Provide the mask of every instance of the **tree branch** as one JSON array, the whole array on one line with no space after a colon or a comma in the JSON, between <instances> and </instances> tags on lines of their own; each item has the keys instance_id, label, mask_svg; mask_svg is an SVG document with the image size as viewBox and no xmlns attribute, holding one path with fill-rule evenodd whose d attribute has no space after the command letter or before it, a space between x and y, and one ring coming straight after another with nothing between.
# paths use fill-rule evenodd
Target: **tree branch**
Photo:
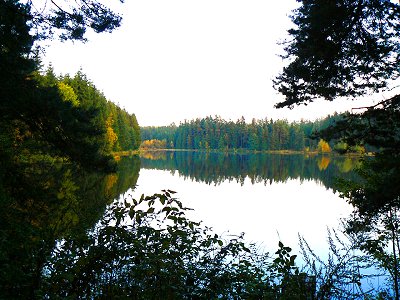
<instances>
[{"instance_id":1,"label":"tree branch","mask_svg":"<svg viewBox=\"0 0 400 300\"><path fill-rule=\"evenodd\" d=\"M392 98L381 101L376 104L370 106L366 106L362 107L353 108L350 110L355 110L368 109L372 109L378 107L376 106L384 105L386 103L390 102L394 100L394 98L398 97L400 95L395 95L397 96L393 96Z\"/></svg>"}]
</instances>

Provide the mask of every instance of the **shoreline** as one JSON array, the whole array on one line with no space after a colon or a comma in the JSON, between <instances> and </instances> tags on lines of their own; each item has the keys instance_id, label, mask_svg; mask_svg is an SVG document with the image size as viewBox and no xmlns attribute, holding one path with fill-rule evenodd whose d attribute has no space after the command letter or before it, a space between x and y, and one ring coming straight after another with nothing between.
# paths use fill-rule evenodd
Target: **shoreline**
<instances>
[{"instance_id":1,"label":"shoreline","mask_svg":"<svg viewBox=\"0 0 400 300\"><path fill-rule=\"evenodd\" d=\"M307 151L291 150L269 150L259 151L261 150L235 149L224 150L214 149L173 149L169 148L161 149L141 149L129 152L134 152L134 154L139 154L147 152L197 152L212 153L235 154L269 154L292 155L311 155L315 156L319 155L330 156L349 156L353 157L374 156L375 154L371 152L362 154L358 153L347 153L341 154L337 152L333 151L329 152Z\"/></svg>"}]
</instances>

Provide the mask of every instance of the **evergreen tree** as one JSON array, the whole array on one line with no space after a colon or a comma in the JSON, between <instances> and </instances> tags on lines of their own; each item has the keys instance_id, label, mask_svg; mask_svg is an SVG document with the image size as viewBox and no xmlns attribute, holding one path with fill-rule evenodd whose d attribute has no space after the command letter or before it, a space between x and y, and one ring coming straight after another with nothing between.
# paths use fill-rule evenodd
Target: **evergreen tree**
<instances>
[{"instance_id":1,"label":"evergreen tree","mask_svg":"<svg viewBox=\"0 0 400 300\"><path fill-rule=\"evenodd\" d=\"M275 80L275 87L286 97L277 107L292 107L296 104L308 103L317 98L324 98L330 101L338 97L356 97L371 93L381 93L388 90L392 82L399 78L400 50L400 6L397 2L386 0L329 1L317 0L303 0L299 9L295 11L292 19L296 27L288 31L292 39L286 44L286 58L290 62ZM322 133L322 137L335 139L350 146L369 144L379 150L374 159L366 161L360 171L361 183L350 182L343 185L343 194L354 207L354 220L349 221L348 231L361 236L364 243L362 249L374 255L391 275L396 299L400 299L399 284L399 262L400 250L398 241L400 233L399 218L400 193L399 189L400 155L400 95L396 94L374 105L358 108L356 113L346 114L334 124L330 124ZM392 252L384 254L390 243Z\"/></svg>"},{"instance_id":2,"label":"evergreen tree","mask_svg":"<svg viewBox=\"0 0 400 300\"><path fill-rule=\"evenodd\" d=\"M178 126L174 124L167 126L155 127L153 126L141 128L141 138L143 141L150 140L165 140L168 147L179 149L208 149L232 150L236 149L269 151L267 150L291 150L302 151L307 147L312 150L317 150L318 144L318 140L314 139L316 129L325 128L335 121L341 119L340 115L336 115L312 122L294 122L290 123L285 120L259 120L253 119L250 124L246 123L243 117L235 122L231 121L226 121L217 116L185 121Z\"/></svg>"}]
</instances>

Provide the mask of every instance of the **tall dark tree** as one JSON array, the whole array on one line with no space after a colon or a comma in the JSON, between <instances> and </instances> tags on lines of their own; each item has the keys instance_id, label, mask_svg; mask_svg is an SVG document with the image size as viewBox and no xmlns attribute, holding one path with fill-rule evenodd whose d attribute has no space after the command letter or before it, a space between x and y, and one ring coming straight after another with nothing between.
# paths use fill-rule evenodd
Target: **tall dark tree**
<instances>
[{"instance_id":1,"label":"tall dark tree","mask_svg":"<svg viewBox=\"0 0 400 300\"><path fill-rule=\"evenodd\" d=\"M119 17L95 1L82 1L67 3L63 6L58 5L56 1L50 1L55 7L41 10L40 13L35 11L32 2L23 3L19 1L9 0L0 0L0 7L0 94L0 112L2 116L2 139L9 144L15 137L16 130L22 130L36 140L41 140L46 146L45 152L51 149L82 163L86 161L96 162L95 155L90 160L84 156L88 153L95 154L100 145L96 145L96 140L90 138L102 134L101 128L97 128L89 121L97 114L96 109L91 108L73 107L72 103L63 100L62 94L57 87L39 80L35 73L38 69L38 62L34 48L34 43L37 39L51 36L55 28L61 38L84 39L85 28L89 26L98 32L111 30L119 25ZM104 158L98 157L100 163L105 163ZM8 148L4 146L1 150Z\"/></svg>"},{"instance_id":2,"label":"tall dark tree","mask_svg":"<svg viewBox=\"0 0 400 300\"><path fill-rule=\"evenodd\" d=\"M329 100L344 96L351 98L367 95L374 93L382 98L381 93L390 89L400 74L400 6L397 1L383 0L334 1L330 0L303 0L299 9L295 10L292 19L296 27L288 31L291 38L286 44L286 58L289 62L274 82L275 88L285 96L285 100L276 107L292 107L296 104L306 104L318 98ZM378 152L375 158L365 162L360 171L361 183L346 183L343 187L343 194L354 207L354 219L349 222L348 231L361 236L364 242L363 249L373 254L384 268L392 275L396 300L400 298L399 293L399 206L400 192L399 188L400 156L400 94L371 106L361 107L321 132L324 137L339 139L351 146L357 144L368 144L374 146ZM385 254L390 243L392 252Z\"/></svg>"},{"instance_id":3,"label":"tall dark tree","mask_svg":"<svg viewBox=\"0 0 400 300\"><path fill-rule=\"evenodd\" d=\"M292 20L296 28L289 30L290 40L286 43L284 59L291 61L275 81L275 87L287 98L276 107L291 107L295 104L307 103L321 97L330 100L340 96L359 96L367 93L380 91L388 87L389 80L399 78L400 46L399 36L400 26L400 8L398 4L388 0L360 0L356 1L344 0L303 0L299 9L295 10Z\"/></svg>"},{"instance_id":4,"label":"tall dark tree","mask_svg":"<svg viewBox=\"0 0 400 300\"><path fill-rule=\"evenodd\" d=\"M37 294L44 263L51 253L57 232L61 225L73 223L75 212L80 212L82 208L73 207L74 213L70 209L77 201L74 195L77 188L74 184L73 173L91 169L110 169L111 156L101 152L100 138L104 135L103 129L93 122L99 112L98 108L77 106L67 85L54 84L55 78L44 79L38 72L39 64L34 44L38 39L49 38L56 34L62 38L83 39L87 24L97 32L110 30L118 25L118 19L95 1L65 2L63 7L36 12L31 1L0 0L0 194L0 274L1 298L10 299L30 299L43 298L43 295ZM49 1L53 5L57 6L57 1ZM66 211L72 212L71 216L66 216ZM88 179L88 175L82 177Z\"/></svg>"}]
</instances>

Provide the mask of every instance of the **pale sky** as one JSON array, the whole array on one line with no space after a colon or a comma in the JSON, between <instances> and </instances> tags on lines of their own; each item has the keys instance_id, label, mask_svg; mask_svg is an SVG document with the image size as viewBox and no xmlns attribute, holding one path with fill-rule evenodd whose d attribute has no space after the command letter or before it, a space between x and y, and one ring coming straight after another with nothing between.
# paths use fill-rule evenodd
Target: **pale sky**
<instances>
[{"instance_id":1,"label":"pale sky","mask_svg":"<svg viewBox=\"0 0 400 300\"><path fill-rule=\"evenodd\" d=\"M284 64L278 54L282 53L282 47L276 43L285 38L286 31L291 25L288 15L297 5L295 0L273 1L257 0L129 0L117 7L123 14L123 23L119 29L109 34L90 34L88 43L54 42L47 48L43 62L46 67L51 62L57 74L74 74L81 68L88 77L107 98L130 112L136 114L140 126L177 124L185 119L218 115L227 120L235 120L244 116L249 123L252 118L262 119L266 118L296 120L323 117L335 111L343 111L343 101L313 103L307 106L301 106L294 109L275 109L273 105L283 98L272 87L272 80L279 72Z\"/></svg>"}]
</instances>

